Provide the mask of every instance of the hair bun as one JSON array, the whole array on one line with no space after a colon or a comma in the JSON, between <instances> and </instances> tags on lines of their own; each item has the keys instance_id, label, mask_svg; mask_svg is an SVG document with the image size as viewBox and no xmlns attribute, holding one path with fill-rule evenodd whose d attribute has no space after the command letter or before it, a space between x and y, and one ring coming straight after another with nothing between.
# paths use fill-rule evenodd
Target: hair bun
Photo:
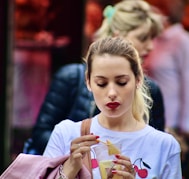
<instances>
[{"instance_id":1,"label":"hair bun","mask_svg":"<svg viewBox=\"0 0 189 179\"><path fill-rule=\"evenodd\" d=\"M115 13L115 8L113 6L109 5L104 9L103 13L104 17L108 19L108 21L111 21L112 18Z\"/></svg>"}]
</instances>

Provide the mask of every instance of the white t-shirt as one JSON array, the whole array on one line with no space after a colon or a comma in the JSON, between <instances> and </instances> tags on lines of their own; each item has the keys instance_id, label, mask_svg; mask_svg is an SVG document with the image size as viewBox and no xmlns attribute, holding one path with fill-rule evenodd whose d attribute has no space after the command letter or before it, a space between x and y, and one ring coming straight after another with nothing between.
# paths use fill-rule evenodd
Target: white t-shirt
<instances>
[{"instance_id":1,"label":"white t-shirt","mask_svg":"<svg viewBox=\"0 0 189 179\"><path fill-rule=\"evenodd\" d=\"M109 140L114 143L121 142L121 153L129 157L132 163L136 165L140 170L144 169L147 170L147 179L181 179L182 177L181 171L180 152L180 147L178 143L173 136L164 132L159 131L148 125L144 128L138 131L132 132L123 132L113 131L105 128L101 126L98 122L98 116L94 116L92 120L90 132L96 135L100 136L100 140L104 141ZM64 120L55 126L46 148L43 155L45 156L52 157L63 156L61 155L69 154L70 150L70 144L72 140L80 136L81 121L76 123L70 120ZM99 173L98 168L94 168L93 173L94 179L98 179ZM136 179L140 179L141 178L137 172ZM146 163L150 168L145 165ZM91 155L92 157L95 155Z\"/></svg>"}]
</instances>

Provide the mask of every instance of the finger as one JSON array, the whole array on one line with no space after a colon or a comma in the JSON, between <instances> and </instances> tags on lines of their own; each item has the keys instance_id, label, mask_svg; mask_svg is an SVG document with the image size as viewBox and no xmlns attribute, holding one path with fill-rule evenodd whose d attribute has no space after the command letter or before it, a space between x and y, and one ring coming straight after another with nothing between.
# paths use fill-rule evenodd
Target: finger
<instances>
[{"instance_id":1,"label":"finger","mask_svg":"<svg viewBox=\"0 0 189 179\"><path fill-rule=\"evenodd\" d=\"M133 173L128 172L120 170L112 170L112 174L116 175L114 174L116 174L120 176L123 176L123 178L131 179L135 179L136 173L135 172Z\"/></svg>"},{"instance_id":2,"label":"finger","mask_svg":"<svg viewBox=\"0 0 189 179\"><path fill-rule=\"evenodd\" d=\"M79 159L83 158L83 154L79 152L80 153L73 153L72 156L73 159Z\"/></svg>"},{"instance_id":3,"label":"finger","mask_svg":"<svg viewBox=\"0 0 189 179\"><path fill-rule=\"evenodd\" d=\"M133 170L133 164L131 162L130 158L126 156L120 154L115 156L119 159L117 160L115 160L114 163L117 163L123 165L126 171L130 171Z\"/></svg>"},{"instance_id":4,"label":"finger","mask_svg":"<svg viewBox=\"0 0 189 179\"><path fill-rule=\"evenodd\" d=\"M83 159L86 155L89 151L90 153L90 149L85 147L86 148L79 149L71 153L72 158L75 159Z\"/></svg>"},{"instance_id":5,"label":"finger","mask_svg":"<svg viewBox=\"0 0 189 179\"><path fill-rule=\"evenodd\" d=\"M136 176L136 172L133 166L132 166L129 171L133 176Z\"/></svg>"},{"instance_id":6,"label":"finger","mask_svg":"<svg viewBox=\"0 0 189 179\"><path fill-rule=\"evenodd\" d=\"M93 140L89 140L80 142L74 141L71 142L71 146L70 147L71 151L75 150L82 147L88 146L89 147L93 145L98 143L99 142L95 140L97 139Z\"/></svg>"},{"instance_id":7,"label":"finger","mask_svg":"<svg viewBox=\"0 0 189 179\"><path fill-rule=\"evenodd\" d=\"M84 143L72 144L70 147L70 151L71 153L79 149L82 149L84 151L90 151L90 149L91 143L89 142L82 142Z\"/></svg>"},{"instance_id":8,"label":"finger","mask_svg":"<svg viewBox=\"0 0 189 179\"><path fill-rule=\"evenodd\" d=\"M82 143L88 141L88 142L93 141L96 143L98 143L97 139L100 137L92 134L88 134L90 135L85 135L77 138L72 141L72 143Z\"/></svg>"},{"instance_id":9,"label":"finger","mask_svg":"<svg viewBox=\"0 0 189 179\"><path fill-rule=\"evenodd\" d=\"M133 166L133 165L128 157L126 157L122 156L124 157L120 157L118 158L122 158L114 161L112 161L116 164L120 164L119 165L123 166L122 169L123 170L129 173L130 173L135 176L136 174L136 172ZM124 160L125 159L127 160Z\"/></svg>"},{"instance_id":10,"label":"finger","mask_svg":"<svg viewBox=\"0 0 189 179\"><path fill-rule=\"evenodd\" d=\"M126 160L131 162L130 158L126 156L119 154L118 154L114 156L118 159L121 159Z\"/></svg>"},{"instance_id":11,"label":"finger","mask_svg":"<svg viewBox=\"0 0 189 179\"><path fill-rule=\"evenodd\" d=\"M79 144L75 144L73 142L70 147L70 151L73 152L81 147L81 146L80 142Z\"/></svg>"},{"instance_id":12,"label":"finger","mask_svg":"<svg viewBox=\"0 0 189 179\"><path fill-rule=\"evenodd\" d=\"M78 147L77 149L73 150L70 151L70 152L72 155L78 153L80 153L82 156L83 158L84 156L88 151L89 153L91 149L89 148L91 147L85 146L82 147Z\"/></svg>"},{"instance_id":13,"label":"finger","mask_svg":"<svg viewBox=\"0 0 189 179\"><path fill-rule=\"evenodd\" d=\"M114 163L122 166L122 170L124 170L128 172L132 170L133 168L133 166L131 162L129 161L119 159L119 160L112 161L114 162Z\"/></svg>"}]
</instances>

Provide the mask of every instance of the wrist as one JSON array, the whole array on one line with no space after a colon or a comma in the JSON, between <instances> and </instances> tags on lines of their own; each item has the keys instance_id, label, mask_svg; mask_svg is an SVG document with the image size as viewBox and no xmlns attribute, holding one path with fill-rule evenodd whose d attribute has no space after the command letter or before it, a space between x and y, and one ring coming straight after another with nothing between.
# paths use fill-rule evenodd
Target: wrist
<instances>
[{"instance_id":1,"label":"wrist","mask_svg":"<svg viewBox=\"0 0 189 179\"><path fill-rule=\"evenodd\" d=\"M63 170L63 165L60 165L59 170L59 179L69 179L66 175Z\"/></svg>"},{"instance_id":2,"label":"wrist","mask_svg":"<svg viewBox=\"0 0 189 179\"><path fill-rule=\"evenodd\" d=\"M73 172L68 171L64 171L64 166L62 165L64 164L60 165L59 170L59 178L57 179L78 179L78 177L73 174Z\"/></svg>"}]
</instances>

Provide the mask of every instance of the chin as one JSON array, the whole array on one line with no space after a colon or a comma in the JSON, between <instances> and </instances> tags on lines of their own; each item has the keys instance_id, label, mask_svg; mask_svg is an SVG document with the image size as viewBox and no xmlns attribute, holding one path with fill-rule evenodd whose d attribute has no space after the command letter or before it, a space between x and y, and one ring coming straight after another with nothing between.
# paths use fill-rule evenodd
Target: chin
<instances>
[{"instance_id":1,"label":"chin","mask_svg":"<svg viewBox=\"0 0 189 179\"><path fill-rule=\"evenodd\" d=\"M106 117L111 118L119 118L121 116L120 113L114 110L115 111L109 111L105 113L104 113Z\"/></svg>"}]
</instances>

